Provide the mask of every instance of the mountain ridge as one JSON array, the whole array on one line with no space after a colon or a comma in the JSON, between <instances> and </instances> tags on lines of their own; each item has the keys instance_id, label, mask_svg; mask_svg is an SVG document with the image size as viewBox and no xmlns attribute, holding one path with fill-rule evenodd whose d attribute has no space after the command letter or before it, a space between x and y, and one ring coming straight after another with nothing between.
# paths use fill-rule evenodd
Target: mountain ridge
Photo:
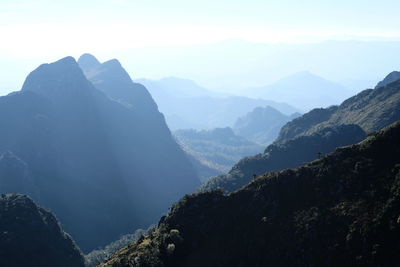
<instances>
[{"instance_id":1,"label":"mountain ridge","mask_svg":"<svg viewBox=\"0 0 400 267\"><path fill-rule=\"evenodd\" d=\"M263 174L242 189L224 196L220 191L208 192L187 196L173 206L169 214L161 218L157 228L147 236L121 250L100 266L105 267L154 266L267 266L393 266L399 259L398 251L400 231L398 215L400 208L400 123L396 122L382 130L373 134L358 144L341 148L322 158L309 163L299 168Z\"/></svg>"},{"instance_id":2,"label":"mountain ridge","mask_svg":"<svg viewBox=\"0 0 400 267\"><path fill-rule=\"evenodd\" d=\"M169 204L177 200L182 194L192 192L200 183L193 167L172 136L150 95L140 94L145 91L144 87L137 87L132 83L125 87L112 81L113 75L105 72L99 74L105 83L96 83L96 87L101 85L104 92L95 87L85 76L77 62L71 56L50 64L43 64L29 74L21 91L0 98L0 124L4 127L0 134L0 152L9 151L26 163L37 192L31 196L41 205L54 211L67 231L72 234L82 250L86 252L94 248L105 245L135 228L146 227L167 210ZM126 91L134 92L124 99L129 102L132 95L137 96L128 106L107 96L105 92L113 92L122 93ZM0 177L0 183L18 180L14 177ZM124 70L117 64L117 74L124 74Z\"/></svg>"}]
</instances>

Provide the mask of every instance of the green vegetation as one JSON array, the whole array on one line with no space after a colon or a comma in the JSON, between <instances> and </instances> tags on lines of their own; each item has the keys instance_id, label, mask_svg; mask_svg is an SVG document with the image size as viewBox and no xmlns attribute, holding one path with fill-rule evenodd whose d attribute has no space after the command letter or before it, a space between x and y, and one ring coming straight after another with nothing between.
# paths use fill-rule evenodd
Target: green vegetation
<instances>
[{"instance_id":1,"label":"green vegetation","mask_svg":"<svg viewBox=\"0 0 400 267\"><path fill-rule=\"evenodd\" d=\"M226 172L240 159L246 156L255 154L260 152L263 148L262 146L246 139L246 138L235 135L231 128L228 127L224 128L217 128L209 131L205 130L198 131L193 129L187 130L178 130L173 133L177 141L185 152L198 161L195 166L198 171L200 177L204 181L213 176ZM204 166L214 171L205 171ZM203 166L202 169L198 167Z\"/></svg>"},{"instance_id":2,"label":"green vegetation","mask_svg":"<svg viewBox=\"0 0 400 267\"><path fill-rule=\"evenodd\" d=\"M333 106L326 109L315 109L291 121L282 127L278 139L261 154L255 156L242 159L226 175L220 175L210 179L200 190L210 190L221 188L230 192L238 189L249 182L255 174L259 174L269 171L276 171L299 166L304 163L318 158L323 155L331 152L338 147L353 144L362 140L365 136L364 132L369 133L380 129L400 119L400 80L382 87L366 90L346 100L339 106Z\"/></svg>"},{"instance_id":3,"label":"green vegetation","mask_svg":"<svg viewBox=\"0 0 400 267\"><path fill-rule=\"evenodd\" d=\"M267 147L264 153L242 159L226 174L217 176L212 178L206 183L200 187L200 191L214 190L219 188L225 191L230 192L234 191L245 185L249 182L256 176L269 171L275 171L297 167L307 162L315 159L332 151L337 147L357 143L366 137L365 133L357 125L342 125L335 127L328 127L321 130L308 136L301 136L281 144L273 144Z\"/></svg>"},{"instance_id":4,"label":"green vegetation","mask_svg":"<svg viewBox=\"0 0 400 267\"><path fill-rule=\"evenodd\" d=\"M85 256L85 267L93 267L98 265L104 261L109 258L116 252L120 249L128 245L133 242L135 242L146 234L147 234L149 230L155 226L151 226L146 230L140 229L136 230L133 234L128 234L124 235L117 240L113 242L102 248L97 249L92 251Z\"/></svg>"},{"instance_id":5,"label":"green vegetation","mask_svg":"<svg viewBox=\"0 0 400 267\"><path fill-rule=\"evenodd\" d=\"M370 136L359 144L340 148L333 153L296 169L267 173L259 177L243 188L226 196L220 191L212 191L186 196L172 207L170 213L161 219L158 227L143 239L122 249L100 267L151 266L179 267L206 266L396 266L399 261L400 233L400 121ZM181 238L179 242L174 241L171 234L178 232Z\"/></svg>"},{"instance_id":6,"label":"green vegetation","mask_svg":"<svg viewBox=\"0 0 400 267\"><path fill-rule=\"evenodd\" d=\"M274 141L277 137L282 126L286 124L289 121L295 118L300 116L301 114L296 112L289 116L282 113L270 106L264 107L258 107L244 116L237 119L233 127L234 132L238 135L246 138L252 141L262 145L268 145Z\"/></svg>"}]
</instances>

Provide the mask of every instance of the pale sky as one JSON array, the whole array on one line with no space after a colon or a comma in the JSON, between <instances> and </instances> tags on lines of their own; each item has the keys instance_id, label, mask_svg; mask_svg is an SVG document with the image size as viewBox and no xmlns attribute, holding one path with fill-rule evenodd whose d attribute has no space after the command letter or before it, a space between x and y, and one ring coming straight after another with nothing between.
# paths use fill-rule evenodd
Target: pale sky
<instances>
[{"instance_id":1,"label":"pale sky","mask_svg":"<svg viewBox=\"0 0 400 267\"><path fill-rule=\"evenodd\" d=\"M100 52L154 45L184 45L213 42L228 39L240 39L255 42L305 42L338 39L400 39L400 20L398 16L400 1L353 0L317 1L304 0L300 1L281 0L277 1L259 0L203 0L199 1L187 0L62 0L0 0L0 30L1 36L0 49L3 55L19 57L32 57L79 53L84 50Z\"/></svg>"},{"instance_id":2,"label":"pale sky","mask_svg":"<svg viewBox=\"0 0 400 267\"><path fill-rule=\"evenodd\" d=\"M62 57L71 55L77 57L86 51L101 56L124 57L123 51L132 51L139 48L154 47L183 46L212 43L230 39L243 40L258 43L309 43L330 40L372 40L377 41L400 40L400 20L398 14L400 7L400 1L390 0L322 0L318 1L306 0L281 0L277 1L259 0L91 0L0 0L0 68L3 76L0 80L0 95L4 87L17 89L16 80L21 84L26 74L40 63L54 61ZM171 73L159 72L150 68L151 73L130 68L141 76L160 77L181 73ZM189 72L186 78L192 78Z\"/></svg>"}]
</instances>

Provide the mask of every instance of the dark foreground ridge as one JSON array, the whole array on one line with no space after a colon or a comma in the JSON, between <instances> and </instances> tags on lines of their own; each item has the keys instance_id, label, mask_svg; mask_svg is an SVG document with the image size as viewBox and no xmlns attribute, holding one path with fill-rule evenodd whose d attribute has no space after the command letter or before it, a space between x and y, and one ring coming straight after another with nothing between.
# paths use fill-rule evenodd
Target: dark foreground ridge
<instances>
[{"instance_id":1,"label":"dark foreground ridge","mask_svg":"<svg viewBox=\"0 0 400 267\"><path fill-rule=\"evenodd\" d=\"M36 205L31 199L24 195L16 194L0 194L0 266L9 267L19 267L23 266L38 267L83 267L84 263L83 258L79 250L69 235L62 230L57 220L52 213Z\"/></svg>"},{"instance_id":2,"label":"dark foreground ridge","mask_svg":"<svg viewBox=\"0 0 400 267\"><path fill-rule=\"evenodd\" d=\"M337 149L334 153L298 168L265 174L238 191L228 195L216 191L187 196L182 200L173 206L169 214L160 220L159 225L150 235L121 250L100 267L141 266L336 266L396 266L400 259L400 123L398 122L374 134L358 144Z\"/></svg>"}]
</instances>

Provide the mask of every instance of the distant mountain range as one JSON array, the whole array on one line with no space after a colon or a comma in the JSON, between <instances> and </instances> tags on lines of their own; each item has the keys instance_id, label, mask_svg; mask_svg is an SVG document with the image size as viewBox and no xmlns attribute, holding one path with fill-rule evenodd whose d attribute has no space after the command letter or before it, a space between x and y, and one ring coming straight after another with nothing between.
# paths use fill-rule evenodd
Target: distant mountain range
<instances>
[{"instance_id":1,"label":"distant mountain range","mask_svg":"<svg viewBox=\"0 0 400 267\"><path fill-rule=\"evenodd\" d=\"M365 135L382 128L400 119L400 80L375 89L368 89L346 100L339 106L335 106L325 109L315 109L287 123L281 130L277 139L261 154L242 159L226 174L211 178L206 184L202 186L202 190L209 190L221 188L230 192L238 189L253 179L253 174L257 175L269 171L275 171L297 167L304 163L315 159L327 153L331 152L337 147L348 145L362 140Z\"/></svg>"},{"instance_id":2,"label":"distant mountain range","mask_svg":"<svg viewBox=\"0 0 400 267\"><path fill-rule=\"evenodd\" d=\"M0 266L9 267L29 266L34 267L85 267L84 260L79 249L69 235L64 232L55 216L47 210L39 206L31 199L25 195L17 194L0 194Z\"/></svg>"},{"instance_id":3,"label":"distant mountain range","mask_svg":"<svg viewBox=\"0 0 400 267\"><path fill-rule=\"evenodd\" d=\"M247 89L243 94L254 97L284 102L303 110L307 111L314 108L323 107L327 107L331 105L336 105L352 95L352 91L337 83L332 82L306 71L302 71L283 78L272 84L266 86L255 88Z\"/></svg>"},{"instance_id":4,"label":"distant mountain range","mask_svg":"<svg viewBox=\"0 0 400 267\"><path fill-rule=\"evenodd\" d=\"M121 235L151 224L166 211L170 204L179 199L183 194L192 192L200 183L192 164L173 138L162 115L148 92L142 85L133 83L128 75L116 59L101 64L92 56L84 54L79 61L81 68L72 57L64 58L54 63L42 65L28 75L21 90L0 98L0 174L1 193L18 192L26 193L43 206L55 212L67 232L71 233L84 252L107 244Z\"/></svg>"},{"instance_id":5,"label":"distant mountain range","mask_svg":"<svg viewBox=\"0 0 400 267\"><path fill-rule=\"evenodd\" d=\"M287 104L273 101L236 96L229 96L211 92L199 86L192 81L176 78L168 78L156 81L142 79L136 81L145 85L155 100L161 112L165 115L167 123L171 130L192 128L197 129L211 129L221 127L232 127L238 117L242 116L257 107L262 106L271 106L285 114L291 114L299 111L299 110Z\"/></svg>"},{"instance_id":6,"label":"distant mountain range","mask_svg":"<svg viewBox=\"0 0 400 267\"><path fill-rule=\"evenodd\" d=\"M273 108L269 106L264 107L258 107L253 110L242 117L238 118L233 127L234 132L238 135L246 138L262 145L267 145L274 141L278 135L281 128L284 125L289 121L302 115L299 113L294 113L290 115L286 115Z\"/></svg>"},{"instance_id":7,"label":"distant mountain range","mask_svg":"<svg viewBox=\"0 0 400 267\"><path fill-rule=\"evenodd\" d=\"M189 130L179 130L172 132L178 142L187 153L192 156L203 165L215 170L214 175L210 175L210 170L200 177L204 181L213 176L226 172L241 158L258 153L263 150L263 146L257 144L239 136L235 135L232 129L227 127L228 128L216 128L212 130L204 130L198 131L193 129ZM202 173L202 168L197 171ZM202 167L204 172L204 167Z\"/></svg>"},{"instance_id":8,"label":"distant mountain range","mask_svg":"<svg viewBox=\"0 0 400 267\"><path fill-rule=\"evenodd\" d=\"M217 176L210 179L200 188L200 191L208 191L217 189L221 189L227 192L232 192L237 190L251 181L254 177L266 172L277 171L289 168L295 168L301 165L330 153L338 147L353 144L364 139L366 135L362 129L356 125L342 125L333 127L327 127L310 135L304 136L300 136L278 145L274 143L268 146L263 153L244 158L237 162L228 173Z\"/></svg>"},{"instance_id":9,"label":"distant mountain range","mask_svg":"<svg viewBox=\"0 0 400 267\"><path fill-rule=\"evenodd\" d=\"M175 77L166 77L159 80L141 79L136 79L135 82L143 84L155 98L159 98L163 96L167 96L184 97L184 98L191 97L211 96L220 97L226 96L225 94L219 93L214 92L202 87L193 81L192 80Z\"/></svg>"},{"instance_id":10,"label":"distant mountain range","mask_svg":"<svg viewBox=\"0 0 400 267\"><path fill-rule=\"evenodd\" d=\"M390 83L382 82L385 86L376 87L375 89L367 89L348 99L338 106L334 106L326 109L315 109L308 113L290 122L283 127L276 142L283 142L301 135L308 135L330 125L351 124L359 125L367 134L380 129L399 119L400 119L400 80ZM386 77L383 81L388 80Z\"/></svg>"},{"instance_id":11,"label":"distant mountain range","mask_svg":"<svg viewBox=\"0 0 400 267\"><path fill-rule=\"evenodd\" d=\"M100 266L104 267L157 266L191 267L204 266L395 266L400 258L398 251L400 244L399 204L400 200L400 123L398 122L385 129L372 135L359 144L341 148L329 155L298 168L264 174L233 194L223 195L220 191L208 192L187 196L173 206L169 214L161 218L157 228L147 236L121 250Z\"/></svg>"}]
</instances>

